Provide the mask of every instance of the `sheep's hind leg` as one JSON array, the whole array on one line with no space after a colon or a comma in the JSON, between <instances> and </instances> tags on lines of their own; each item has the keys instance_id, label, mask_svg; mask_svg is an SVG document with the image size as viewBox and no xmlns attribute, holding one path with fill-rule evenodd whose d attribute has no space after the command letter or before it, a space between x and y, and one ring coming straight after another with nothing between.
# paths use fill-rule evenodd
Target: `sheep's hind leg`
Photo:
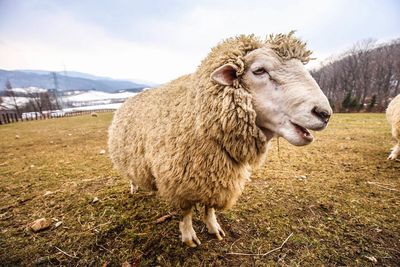
<instances>
[{"instance_id":1,"label":"sheep's hind leg","mask_svg":"<svg viewBox=\"0 0 400 267\"><path fill-rule=\"evenodd\" d=\"M391 153L388 158L390 160L395 160L400 154L400 145L398 144L396 144L393 148L392 152Z\"/></svg>"},{"instance_id":2,"label":"sheep's hind leg","mask_svg":"<svg viewBox=\"0 0 400 267\"><path fill-rule=\"evenodd\" d=\"M392 151L388 158L390 160L396 160L396 159L400 154L400 121L396 123L393 123L392 126L392 135L397 142L397 143L392 149Z\"/></svg>"},{"instance_id":3,"label":"sheep's hind leg","mask_svg":"<svg viewBox=\"0 0 400 267\"><path fill-rule=\"evenodd\" d=\"M210 234L214 234L217 238L218 240L222 240L223 238L221 237L226 235L225 234L218 222L216 218L215 211L215 209L207 206L205 206L205 213L203 219L204 223L206 224L208 231Z\"/></svg>"},{"instance_id":4,"label":"sheep's hind leg","mask_svg":"<svg viewBox=\"0 0 400 267\"><path fill-rule=\"evenodd\" d=\"M200 240L197 237L192 225L192 208L183 211L183 218L181 222L179 222L179 227L181 234L183 244L184 243L190 247L196 247L196 246L201 244Z\"/></svg>"}]
</instances>

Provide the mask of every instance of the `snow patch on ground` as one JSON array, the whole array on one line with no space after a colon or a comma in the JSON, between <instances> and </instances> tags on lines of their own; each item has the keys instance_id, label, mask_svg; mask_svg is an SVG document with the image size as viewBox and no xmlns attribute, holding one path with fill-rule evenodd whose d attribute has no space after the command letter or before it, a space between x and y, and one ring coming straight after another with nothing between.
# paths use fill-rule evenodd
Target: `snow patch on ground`
<instances>
[{"instance_id":1,"label":"snow patch on ground","mask_svg":"<svg viewBox=\"0 0 400 267\"><path fill-rule=\"evenodd\" d=\"M125 99L129 97L135 96L137 93L129 92L113 93L109 93L100 91L90 91L79 94L70 96L67 96L63 97L63 100L69 102L75 102L92 101L107 100L114 99Z\"/></svg>"},{"instance_id":2,"label":"snow patch on ground","mask_svg":"<svg viewBox=\"0 0 400 267\"><path fill-rule=\"evenodd\" d=\"M111 109L113 109L115 110L119 108L122 104L123 103L114 103L110 104L97 105L89 106L85 106L73 108L66 108L62 110L67 113L70 112L82 111L93 110Z\"/></svg>"},{"instance_id":3,"label":"snow patch on ground","mask_svg":"<svg viewBox=\"0 0 400 267\"><path fill-rule=\"evenodd\" d=\"M109 109L116 109L128 98L137 95L137 93L130 92L110 93L99 91L90 91L86 92L81 92L76 94L65 96L59 97L64 104L64 106L74 106L74 108L67 108L63 109L67 112L71 112L68 110L78 110ZM29 101L34 99L29 97L29 93L40 93L48 91L42 88L32 87L28 88L13 88L12 90L20 95L24 93L27 95L25 96L16 96L15 99L19 107L22 107L29 103ZM7 96L2 97L3 103L0 104L0 109L14 109L15 107L14 101L13 97Z\"/></svg>"},{"instance_id":4,"label":"snow patch on ground","mask_svg":"<svg viewBox=\"0 0 400 267\"><path fill-rule=\"evenodd\" d=\"M16 93L26 94L33 93L42 93L47 92L47 89L35 87L29 87L25 88L12 88L12 91Z\"/></svg>"},{"instance_id":5,"label":"snow patch on ground","mask_svg":"<svg viewBox=\"0 0 400 267\"><path fill-rule=\"evenodd\" d=\"M3 101L0 105L1 108L6 109L14 109L15 107L15 105L13 97L2 97L2 101ZM30 98L26 97L15 97L15 100L19 108L25 105L29 102Z\"/></svg>"}]
</instances>

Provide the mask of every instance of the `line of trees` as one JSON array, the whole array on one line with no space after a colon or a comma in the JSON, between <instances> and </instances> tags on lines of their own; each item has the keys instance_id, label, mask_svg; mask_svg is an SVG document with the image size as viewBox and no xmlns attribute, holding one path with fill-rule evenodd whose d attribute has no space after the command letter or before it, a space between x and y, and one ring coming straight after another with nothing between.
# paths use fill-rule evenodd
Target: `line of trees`
<instances>
[{"instance_id":1,"label":"line of trees","mask_svg":"<svg viewBox=\"0 0 400 267\"><path fill-rule=\"evenodd\" d=\"M327 96L333 108L336 112L380 112L385 110L390 100L395 96L400 93L400 38L384 45L377 46L375 40L365 40L357 43L350 49L336 59L332 58L324 63L321 68L310 72Z\"/></svg>"},{"instance_id":2,"label":"line of trees","mask_svg":"<svg viewBox=\"0 0 400 267\"><path fill-rule=\"evenodd\" d=\"M13 110L17 113L18 117L21 117L22 113L27 112L36 112L42 115L44 111L53 110L61 110L61 103L56 90L48 90L34 89L28 88L23 91L17 91L13 90L11 83L7 80L3 93L0 97L0 107L3 107L4 109ZM19 97L24 97L30 100L24 103L18 100ZM10 98L12 100L5 102L2 98L2 96Z\"/></svg>"}]
</instances>

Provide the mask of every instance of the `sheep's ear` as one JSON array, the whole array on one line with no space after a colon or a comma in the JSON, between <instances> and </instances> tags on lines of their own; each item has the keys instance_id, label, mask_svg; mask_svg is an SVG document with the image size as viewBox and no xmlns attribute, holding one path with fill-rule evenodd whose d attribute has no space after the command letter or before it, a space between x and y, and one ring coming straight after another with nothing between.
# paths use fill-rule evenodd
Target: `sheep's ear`
<instances>
[{"instance_id":1,"label":"sheep's ear","mask_svg":"<svg viewBox=\"0 0 400 267\"><path fill-rule=\"evenodd\" d=\"M236 65L229 63L226 64L216 69L211 75L211 79L218 83L222 85L233 85L234 82L237 78L237 72L238 68Z\"/></svg>"}]
</instances>

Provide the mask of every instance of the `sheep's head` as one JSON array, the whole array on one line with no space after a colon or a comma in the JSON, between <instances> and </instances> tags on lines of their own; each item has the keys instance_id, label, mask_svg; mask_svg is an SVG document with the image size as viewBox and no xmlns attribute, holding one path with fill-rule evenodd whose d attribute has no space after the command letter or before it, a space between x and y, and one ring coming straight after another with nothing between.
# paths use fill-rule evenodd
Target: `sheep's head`
<instances>
[{"instance_id":1,"label":"sheep's head","mask_svg":"<svg viewBox=\"0 0 400 267\"><path fill-rule=\"evenodd\" d=\"M302 63L308 62L311 52L305 49L305 44L294 37L291 32L287 35L281 34L269 37L263 46L247 53L243 58L244 67L232 63L228 63L218 68L212 73L211 78L219 84L237 87L242 87L250 92L253 98L253 107L256 113L256 123L266 136L276 135L281 136L294 145L300 146L310 144L313 140L313 136L309 130L322 130L327 126L332 110L326 97Z\"/></svg>"}]
</instances>

